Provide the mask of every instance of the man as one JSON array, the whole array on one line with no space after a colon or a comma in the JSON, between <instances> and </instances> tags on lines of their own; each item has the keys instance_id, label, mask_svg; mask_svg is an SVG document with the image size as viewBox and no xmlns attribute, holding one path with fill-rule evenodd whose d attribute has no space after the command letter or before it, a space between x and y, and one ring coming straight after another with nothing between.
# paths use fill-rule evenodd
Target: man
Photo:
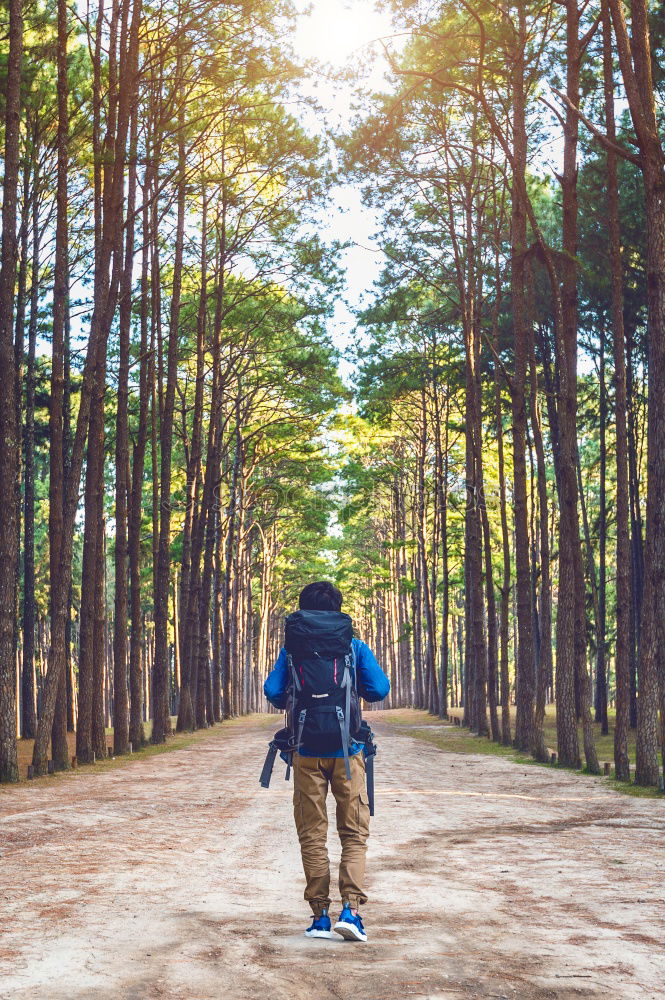
<instances>
[{"instance_id":1,"label":"man","mask_svg":"<svg viewBox=\"0 0 665 1000\"><path fill-rule=\"evenodd\" d=\"M339 873L339 888L342 901L342 910L334 930L347 940L366 941L367 937L358 909L367 899L363 886L370 813L365 778L365 766L362 743L349 738L346 750L338 732L337 741L341 747L322 756L306 741L317 742L312 726L305 729L301 710L301 740L293 756L294 792L294 816L301 849L306 885L304 896L313 911L313 923L304 933L310 937L333 938L328 912L331 901L329 894L330 872L326 842L327 834L327 795L329 786L337 803L336 818L342 849ZM299 596L299 608L306 615L306 629L315 629L318 617L323 624L338 621L342 628L347 624L351 636L351 619L341 614L342 594L331 583L321 581L307 585ZM349 660L354 660L356 694L368 702L379 702L387 696L391 685L368 646L357 638L351 638ZM297 673L294 683L300 686L297 671L304 670L297 652L292 656L283 648L263 687L266 697L276 708L285 709L292 674ZM320 711L341 714L339 709L321 707L314 699L332 698L336 689L332 686L330 694L312 694L308 699L312 714ZM334 658L335 684L342 675L345 661ZM315 650L313 655L320 658L322 672L326 665ZM319 646L324 651L325 635ZM306 683L304 671L301 682Z\"/></svg>"}]
</instances>

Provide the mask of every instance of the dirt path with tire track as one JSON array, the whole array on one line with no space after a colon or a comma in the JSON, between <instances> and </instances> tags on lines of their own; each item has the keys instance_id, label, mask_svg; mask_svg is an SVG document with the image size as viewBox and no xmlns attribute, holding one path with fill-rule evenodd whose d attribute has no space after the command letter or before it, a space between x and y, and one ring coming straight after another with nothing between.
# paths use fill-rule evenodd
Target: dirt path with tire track
<instances>
[{"instance_id":1,"label":"dirt path with tire track","mask_svg":"<svg viewBox=\"0 0 665 1000\"><path fill-rule=\"evenodd\" d=\"M215 730L195 745L104 772L0 791L0 999L5 1000L157 1000L404 1000L408 998L612 998L650 1000L665 998L665 802L620 796L598 780L536 767L522 767L501 757L449 754L378 722L377 805L369 851L369 903L364 912L369 938L367 945L305 939L302 932L308 920L288 785L279 766L268 792L257 784L268 731L263 717ZM331 858L339 853L331 831Z\"/></svg>"}]
</instances>

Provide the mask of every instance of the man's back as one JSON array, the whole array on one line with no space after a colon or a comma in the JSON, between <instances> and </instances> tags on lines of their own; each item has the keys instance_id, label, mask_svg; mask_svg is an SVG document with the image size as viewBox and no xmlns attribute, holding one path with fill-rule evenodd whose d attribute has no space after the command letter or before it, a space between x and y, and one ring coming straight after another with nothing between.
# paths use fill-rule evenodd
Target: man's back
<instances>
[{"instance_id":1,"label":"man's back","mask_svg":"<svg viewBox=\"0 0 665 1000\"><path fill-rule=\"evenodd\" d=\"M342 846L339 885L343 908L334 930L350 940L366 941L366 934L357 908L367 900L363 885L370 814L362 730L353 714L353 697L376 703L388 695L391 684L368 646L351 633L351 619L341 612L342 594L328 582L307 585L300 594L300 611L287 620L285 643L263 687L267 699L278 709L286 709L291 734L290 741L294 778L294 814L306 879L305 897L315 917L306 934L311 937L332 937L328 914L330 873L326 843L327 827L326 795L330 787L337 802L337 826Z\"/></svg>"}]
</instances>

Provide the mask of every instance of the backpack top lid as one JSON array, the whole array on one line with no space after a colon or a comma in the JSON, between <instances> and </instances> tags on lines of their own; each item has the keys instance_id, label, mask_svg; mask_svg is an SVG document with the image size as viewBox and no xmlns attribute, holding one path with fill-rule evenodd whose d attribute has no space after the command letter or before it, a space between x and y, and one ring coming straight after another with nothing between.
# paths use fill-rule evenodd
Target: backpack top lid
<instances>
[{"instance_id":1,"label":"backpack top lid","mask_svg":"<svg viewBox=\"0 0 665 1000\"><path fill-rule=\"evenodd\" d=\"M350 616L342 612L315 610L298 610L287 617L285 624L285 649L295 659L308 659L317 655L325 659L343 657L350 653L353 634L352 620Z\"/></svg>"}]
</instances>

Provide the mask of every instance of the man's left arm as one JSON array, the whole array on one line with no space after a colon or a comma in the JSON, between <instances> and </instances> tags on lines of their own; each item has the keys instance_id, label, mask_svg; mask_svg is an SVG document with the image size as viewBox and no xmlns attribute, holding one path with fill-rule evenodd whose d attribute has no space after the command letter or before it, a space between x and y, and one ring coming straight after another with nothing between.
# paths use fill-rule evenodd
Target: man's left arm
<instances>
[{"instance_id":1,"label":"man's left arm","mask_svg":"<svg viewBox=\"0 0 665 1000\"><path fill-rule=\"evenodd\" d=\"M275 707L282 710L286 707L288 674L287 655L283 647L273 668L266 680L264 684L264 694L268 701Z\"/></svg>"},{"instance_id":2,"label":"man's left arm","mask_svg":"<svg viewBox=\"0 0 665 1000\"><path fill-rule=\"evenodd\" d=\"M363 641L358 641L356 648L356 664L358 691L361 697L369 703L381 701L388 695L390 688L390 681L379 665L371 649Z\"/></svg>"}]
</instances>

